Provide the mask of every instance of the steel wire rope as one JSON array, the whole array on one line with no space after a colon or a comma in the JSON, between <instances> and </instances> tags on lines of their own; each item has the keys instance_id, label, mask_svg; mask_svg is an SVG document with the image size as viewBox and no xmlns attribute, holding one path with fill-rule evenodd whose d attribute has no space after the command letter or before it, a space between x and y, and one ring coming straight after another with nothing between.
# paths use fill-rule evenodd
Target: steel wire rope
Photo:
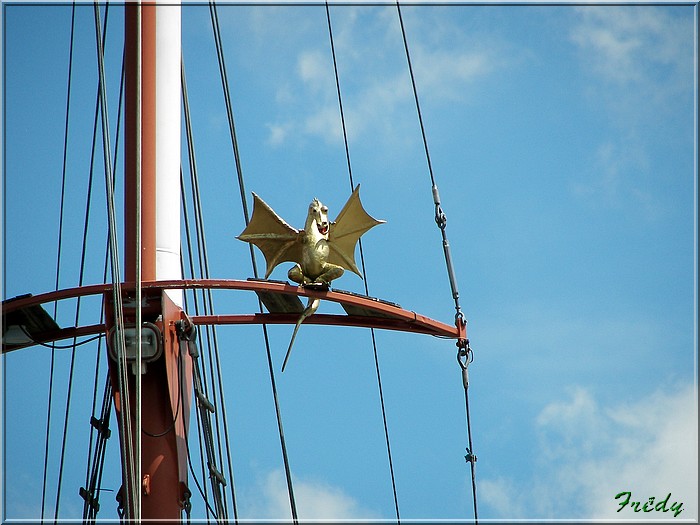
<instances>
[{"instance_id":1,"label":"steel wire rope","mask_svg":"<svg viewBox=\"0 0 700 525\"><path fill-rule=\"evenodd\" d=\"M143 35L144 26L143 7L138 3L135 10L135 65L136 75L133 94L136 107L136 122L134 128L135 155L136 159L132 176L128 175L125 169L125 181L128 177L133 182L134 210L133 238L126 232L124 240L124 251L128 253L127 241L131 240L133 252L133 272L135 284L134 298L136 306L134 320L136 331L135 343L136 347L135 359L132 363L134 379L134 402L133 409L135 430L132 437L135 441L133 454L134 466L133 478L136 483L132 504L132 518L141 522L144 491L141 488L143 472L142 457L143 430L142 411L142 390L143 382L142 341L143 313L142 302L143 256L142 247L143 205L142 200L143 166L143 129L144 125L143 92L143 70L144 54ZM125 203L129 200L126 194L128 190L125 188ZM125 216L131 211L124 209ZM124 278L130 271L126 269ZM125 17L127 10L125 5ZM125 267L129 264L125 261Z\"/></svg>"},{"instance_id":2,"label":"steel wire rope","mask_svg":"<svg viewBox=\"0 0 700 525\"><path fill-rule=\"evenodd\" d=\"M180 171L181 197L183 214L183 220L185 228L187 249L191 278L195 278L194 260L193 255L189 220L185 195L185 180L181 166ZM215 514L208 504L208 496L206 492L206 484L204 484L204 492L197 479L192 464L190 454L188 437L186 431L185 438L187 453L188 465L196 485L205 503L205 508L207 519L211 509L214 516ZM193 299L195 314L199 316L199 308L196 290L190 290ZM205 478L203 452L200 445L200 463L202 467L202 476ZM184 277L185 274L184 267L184 256L181 249L181 269ZM183 298L185 311L189 311L187 295L186 293ZM198 427L198 438L200 433L199 425L199 421L197 421Z\"/></svg>"},{"instance_id":3,"label":"steel wire rope","mask_svg":"<svg viewBox=\"0 0 700 525\"><path fill-rule=\"evenodd\" d=\"M105 381L102 405L99 419L95 418L93 409L93 416L94 420L90 422L99 435L94 452L90 443L90 452L89 456L91 465L88 469L88 473L85 486L83 512L83 520L89 519L94 520L99 510L99 493L101 489L101 479L103 470L107 438L109 438L109 420L111 412L112 394L111 384L108 371ZM82 488L80 494L83 495Z\"/></svg>"},{"instance_id":4,"label":"steel wire rope","mask_svg":"<svg viewBox=\"0 0 700 525\"><path fill-rule=\"evenodd\" d=\"M98 79L98 90L95 102L95 115L93 123L92 141L88 185L88 195L92 193L95 157L95 152L97 141L97 127L99 116L100 101L99 84ZM121 125L121 115L122 99L124 83L124 56L122 53L122 63L121 78L119 86L119 101L117 109L117 117L116 138L114 148L114 157L112 164L116 170L118 157L120 129ZM95 365L95 378L93 390L92 405L92 413L94 418L97 402L97 391L102 339L98 341ZM85 477L85 485L87 488L90 483L90 475L92 468L92 448L93 432L91 432L88 447L88 456ZM109 252L110 242L107 234L104 267L102 278L102 282L106 283L110 257ZM104 34L102 40L104 46L107 35L107 20L109 5L105 7ZM104 303L101 304L100 311L100 320L104 321ZM112 183L112 191L114 191L116 182L113 178ZM88 492L90 495L94 493L94 489L90 488ZM108 373L106 380L108 384L110 380ZM99 454L95 451L95 458ZM89 204L85 208L90 209ZM87 519L84 513L83 518Z\"/></svg>"},{"instance_id":5,"label":"steel wire rope","mask_svg":"<svg viewBox=\"0 0 700 525\"><path fill-rule=\"evenodd\" d=\"M211 328L214 341L216 360L218 385L222 401L222 414L228 466L232 482L232 488L233 490L233 473L232 460L228 430L226 407L225 406L220 360L218 348L218 339L216 327L212 326ZM205 278L210 278L209 268L208 253L206 249L206 244L205 233L201 210L201 199L199 191L198 177L195 176L195 188L201 225L201 232L204 249L203 253L204 269L204 274ZM213 297L212 290L208 289L206 292L208 298L210 313L213 313ZM235 494L232 490L232 504L234 513L234 519L238 520L238 512L235 498ZM196 160L194 146L192 142L191 155L191 159L195 174L196 175ZM217 433L219 433L218 418L217 419ZM218 28L218 16L216 19ZM216 14L214 7L214 13L216 17ZM223 462L220 457L220 461Z\"/></svg>"},{"instance_id":6,"label":"steel wire rope","mask_svg":"<svg viewBox=\"0 0 700 525\"><path fill-rule=\"evenodd\" d=\"M195 219L195 227L198 252L198 259L201 278L209 278L208 255L199 186L199 179L195 154L186 84L183 61L181 69L184 105L185 109L185 125L186 129L191 181L193 208ZM214 376L218 376L218 384L220 395L222 399L222 413L229 470L232 478L233 473L230 454L225 404L223 400L223 391L218 346L217 328L206 325L206 333L207 349L209 357L209 363L212 385L211 387L215 406L217 402L217 396ZM211 290L202 290L202 305L205 315L213 313L213 296ZM221 432L219 426L219 419L215 418L216 423L219 458L220 463L224 463L221 453ZM205 381L204 382L205 393L209 395L209 384L206 378L206 368L203 368ZM234 517L237 517L237 511L235 507L235 496L233 496ZM216 375L213 369L216 363ZM214 352L212 355L212 343Z\"/></svg>"},{"instance_id":7,"label":"steel wire rope","mask_svg":"<svg viewBox=\"0 0 700 525\"><path fill-rule=\"evenodd\" d=\"M246 193L241 164L229 87L222 41L219 26L216 4L210 0L209 4L223 90L227 113L232 145L245 224L249 225L250 217L246 197ZM274 403L280 443L283 459L290 508L294 524L298 524L298 517L289 461L284 433L280 406L271 354L269 338L266 324L261 324L265 343L269 374ZM254 276L257 280L258 276L257 265L253 246L249 245L251 260ZM263 312L262 300L258 299L259 311Z\"/></svg>"},{"instance_id":8,"label":"steel wire rope","mask_svg":"<svg viewBox=\"0 0 700 525\"><path fill-rule=\"evenodd\" d=\"M400 523L400 516L396 484L388 427L378 355L375 332L374 328L370 328L373 349L373 353L382 415L385 440L389 465L393 496L397 523ZM344 141L345 150L350 186L350 190L353 191L354 185L347 132L341 93L338 69L332 27L329 4L326 0L325 5L331 51L332 55L336 87ZM362 240L360 237L359 242L359 248L365 293L369 297L368 282Z\"/></svg>"},{"instance_id":9,"label":"steel wire rope","mask_svg":"<svg viewBox=\"0 0 700 525\"><path fill-rule=\"evenodd\" d=\"M74 370L77 346L99 339L101 335L77 343L77 337L73 337L73 342L70 362L63 433L59 466L57 492L54 519L58 518L61 491L67 439L70 408L72 397ZM93 177L94 153L96 132L97 114L96 110L95 119L95 126L93 130L93 138L91 162L86 200L83 232L78 286L82 286L84 282L88 231L90 214L91 196ZM102 39L102 45L105 46L109 7L108 3L105 7L104 29ZM76 302L75 319L75 326L79 325L81 301L82 297L78 297ZM67 132L66 134L66 150L67 148ZM64 166L66 156L64 151Z\"/></svg>"},{"instance_id":10,"label":"steel wire rope","mask_svg":"<svg viewBox=\"0 0 700 525\"><path fill-rule=\"evenodd\" d=\"M26 329L22 324L19 328L23 333L33 344L48 348L65 349L71 349L88 344L104 337L104 334L99 334L77 342L77 336L74 336L74 342L70 344L62 345L57 345L54 343L45 343L39 340L35 339L33 335L29 332Z\"/></svg>"},{"instance_id":11,"label":"steel wire rope","mask_svg":"<svg viewBox=\"0 0 700 525\"><path fill-rule=\"evenodd\" d=\"M216 512L209 503L206 484L202 487L194 470L191 458L188 434L185 432L184 437L187 455L188 467L200 495L205 505L205 510L208 521L210 513L216 521L219 519ZM195 279L194 263L188 215L185 196L185 190L184 177L181 169L180 171L181 195L186 233L187 248L190 264L191 277ZM204 468L204 456L202 444L202 428L200 419L197 417L198 434L200 457L200 463L202 471L202 477L206 479L206 474ZM180 392L183 389L181 363L178 359L178 378ZM196 293L192 289L195 311L198 316L199 311ZM184 257L181 251L181 270L184 276L185 272ZM187 295L183 296L185 311L188 309L188 302ZM178 403L184 404L184 399L180 396ZM190 521L190 516L188 511L188 524Z\"/></svg>"},{"instance_id":12,"label":"steel wire rope","mask_svg":"<svg viewBox=\"0 0 700 525\"><path fill-rule=\"evenodd\" d=\"M125 70L125 54L123 51L120 81L119 94L113 163L114 169L117 167L121 121L123 96L124 92ZM89 176L88 193L91 193L93 185L94 166L96 145L98 118L99 116L99 87L96 98L93 127L93 132L91 150L91 158L89 170ZM98 379L100 364L101 348L102 340L99 340L97 350L95 368L95 378L93 392L92 408L91 412L94 417L97 400ZM86 488L88 487L90 474L92 467L91 455L94 432L90 431L87 465L86 470ZM107 276L109 256L109 240L107 239L105 251L105 256L103 268L103 282L107 283ZM105 20L103 40L103 46L106 39L108 8L108 4L105 9ZM101 303L100 319L104 322L104 302ZM105 381L110 382L109 373ZM90 494L94 493L94 489L90 488ZM90 206L88 203L87 207L89 210Z\"/></svg>"},{"instance_id":13,"label":"steel wire rope","mask_svg":"<svg viewBox=\"0 0 700 525\"><path fill-rule=\"evenodd\" d=\"M88 495L99 493L101 484L102 468L100 465L97 475L97 488L95 488L90 480L90 473L93 469L90 457L90 452L92 449L92 438L93 432L91 432L88 456L88 462L86 470L86 487L90 484L88 491ZM92 412L94 418L96 403L97 381L97 373L99 366L102 338L98 342L98 347L96 359L96 378L94 387ZM110 244L108 236L105 253L103 276L103 282L107 283L107 277L110 258ZM101 462L104 463L104 449L105 443L99 452L95 450L94 455L96 459L99 457ZM106 382L105 389L109 388L112 393L111 379L108 371ZM101 307L100 319L104 321L104 301ZM115 143L115 165L116 167L118 136L117 134L117 143ZM109 423L109 412L107 412L107 418L103 417L100 419ZM101 429L95 429L99 433ZM116 129L119 130L119 124Z\"/></svg>"},{"instance_id":14,"label":"steel wire rope","mask_svg":"<svg viewBox=\"0 0 700 525\"><path fill-rule=\"evenodd\" d=\"M219 519L214 509L210 506L206 492L206 483L203 490L194 470L191 459L188 433L184 432L184 438L189 470L192 476L196 486L205 504L207 519L209 519L209 512L217 520ZM179 390L183 389L182 369L181 360L178 358L178 374ZM198 436L200 440L200 452L202 448L199 425L200 425L199 418L197 418L198 428ZM181 396L178 402L183 405L182 408L184 414L184 398ZM181 254L181 268L184 269L184 262ZM202 458L202 474L204 477L204 463ZM182 349L180 344L180 355L182 359ZM187 304L187 299L185 295L184 300L186 306Z\"/></svg>"},{"instance_id":15,"label":"steel wire rope","mask_svg":"<svg viewBox=\"0 0 700 525\"><path fill-rule=\"evenodd\" d=\"M132 495L138 492L138 481L134 479L133 453L131 449L132 435L130 417L124 417L129 406L128 374L124 336L123 304L120 283L120 274L117 226L114 197L114 182L111 159L105 77L104 56L101 35L100 11L99 2L94 2L94 9L98 67L100 81L99 86L101 113L103 153L105 173L105 183L107 204L109 240L114 313L115 321L115 335L118 359L118 377L122 418L118 418L122 432L122 452L126 479L133 484L124 491L125 512L130 513L130 502Z\"/></svg>"},{"instance_id":16,"label":"steel wire rope","mask_svg":"<svg viewBox=\"0 0 700 525\"><path fill-rule=\"evenodd\" d=\"M68 69L68 75L64 132L64 139L62 173L61 193L59 213L57 259L56 266L55 289L59 290L60 276L60 267L62 251L62 243L64 208L65 198L67 155L69 122L72 79L75 15L75 1L72 5ZM48 390L47 412L42 490L41 518L43 522L45 510L50 436L53 391L53 384L55 369L55 349L52 349L50 363L50 374ZM58 301L54 305L54 320L56 320Z\"/></svg>"},{"instance_id":17,"label":"steel wire rope","mask_svg":"<svg viewBox=\"0 0 700 525\"><path fill-rule=\"evenodd\" d=\"M180 171L181 199L183 214L183 218L186 234L186 240L190 272L190 277L194 279L195 277L194 263L191 238L187 208L187 203L185 197L185 180L181 166ZM187 452L188 465L200 494L204 501L206 506L208 506L208 497L206 494L206 483L203 491L197 479L191 462L188 438L188 429L186 429L185 436L185 441ZM196 315L199 315L199 308L197 299L196 290L187 290L183 297L183 304L185 311L189 311L187 292L192 292L193 301ZM184 277L185 274L185 265L183 252L181 248L181 270ZM200 448L200 460L202 467L202 474L204 477L204 462L201 447ZM209 518L209 509L205 507L207 518ZM180 377L180 388L182 388L182 381ZM184 404L184 399L180 401ZM199 431L199 421L198 423L198 433Z\"/></svg>"},{"instance_id":18,"label":"steel wire rope","mask_svg":"<svg viewBox=\"0 0 700 525\"><path fill-rule=\"evenodd\" d=\"M194 262L189 221L185 196L185 180L181 167L180 172L181 194L184 224L185 226L187 248L191 277L195 278ZM208 495L205 483L203 490L195 474L190 455L189 443L186 431L185 434L185 441L187 452L188 465L198 490L204 501L207 520L210 512L216 518L216 514L211 508L208 502ZM202 469L202 477L205 479L203 451L201 445L201 430L199 420L197 418L198 432L198 437L200 441L200 462ZM191 290L196 315L199 315L199 307L197 297L196 290ZM181 267L184 276L184 257L181 250ZM184 305L186 310L188 310L187 297L185 293L184 298Z\"/></svg>"},{"instance_id":19,"label":"steel wire rope","mask_svg":"<svg viewBox=\"0 0 700 525\"><path fill-rule=\"evenodd\" d=\"M442 209L433 170L418 94L405 28L400 6L397 0L396 6L407 62L424 148L432 189L432 194L435 207L435 221L441 231L445 260L451 289L456 311L455 320L456 324L466 326L466 321L462 312L459 300L459 296L451 258L450 249L445 230L447 219ZM467 339L457 343L458 347L457 359L462 371L466 410L466 420L469 448L465 457L471 468L471 483L475 524L478 523L477 496L476 491L475 468L476 457L473 453L468 391L468 375L467 371L468 365L474 358Z\"/></svg>"},{"instance_id":20,"label":"steel wire rope","mask_svg":"<svg viewBox=\"0 0 700 525\"><path fill-rule=\"evenodd\" d=\"M192 338L186 335L184 329L178 335L181 346L183 340L187 340L188 351L191 357L193 375L192 373L193 386L197 400L198 422L200 449L204 446L206 450L208 471L212 486L212 490L217 519L227 521L227 510L223 502L222 490L226 485L225 479L216 467L214 446L211 422L211 413L214 412L214 407L203 392L202 385L201 369L199 365L200 354L195 341L196 333L193 328L190 333ZM178 331L180 331L183 321L178 321Z\"/></svg>"},{"instance_id":21,"label":"steel wire rope","mask_svg":"<svg viewBox=\"0 0 700 525\"><path fill-rule=\"evenodd\" d=\"M191 278L198 278L195 269L191 238L190 223L188 216L186 199L185 198L185 181L181 168L181 196L183 208L184 222L186 234L187 248ZM217 519L217 514L210 506L208 500L208 493L206 483L203 488L199 483L194 472L190 454L188 437L185 436L188 458L188 464L200 494L204 501L207 518L209 518L209 513ZM202 471L202 477L206 479L204 455L204 449L202 446L202 432L201 423L198 417L197 421L200 456L200 463ZM199 315L200 311L196 290L191 290L196 315ZM181 254L181 266L184 274L184 258ZM187 296L185 296L185 307L187 310ZM200 260L201 264L201 253L198 252Z\"/></svg>"},{"instance_id":22,"label":"steel wire rope","mask_svg":"<svg viewBox=\"0 0 700 525\"><path fill-rule=\"evenodd\" d=\"M193 206L195 214L195 220L200 268L200 272L204 278L210 278L206 238L202 210L202 205L193 136L189 108L184 61L181 61L181 79L186 131L192 190ZM220 404L226 454L230 480L232 507L235 521L239 520L235 494L234 476L230 446L227 416L224 394L217 334L216 328L207 326L207 346L209 353L209 363L211 375L213 399L215 407L217 403L217 386L219 391ZM203 291L203 304L205 314L213 313L213 296L211 290ZM219 463L223 465L221 438L221 430L219 424L218 412L215 421L219 458ZM214 354L215 360L211 356L211 347L208 341L213 341ZM224 509L228 514L228 504L224 497ZM213 382L216 375L216 384ZM214 369L216 365L216 374Z\"/></svg>"},{"instance_id":23,"label":"steel wire rope","mask_svg":"<svg viewBox=\"0 0 700 525\"><path fill-rule=\"evenodd\" d=\"M184 64L184 59L181 63L181 73L182 91L186 133L190 171L190 178L192 194L192 202L197 245L197 257L199 265L199 278L208 278L208 257L201 202L201 195L199 191L199 182L190 115ZM214 376L213 367L214 360L212 356L212 340L218 358L218 338L216 338L216 331L213 327L207 326L206 331L207 352L209 356L210 369L212 376L212 389L214 396L214 401L216 405L216 394L213 377ZM207 294L207 290L202 290L202 307L205 314L210 314L213 310L213 303L211 293ZM206 378L206 368L204 368L204 383L205 393L209 395L209 384ZM196 278L193 267L192 272L193 278ZM219 440L219 450L222 448Z\"/></svg>"}]
</instances>

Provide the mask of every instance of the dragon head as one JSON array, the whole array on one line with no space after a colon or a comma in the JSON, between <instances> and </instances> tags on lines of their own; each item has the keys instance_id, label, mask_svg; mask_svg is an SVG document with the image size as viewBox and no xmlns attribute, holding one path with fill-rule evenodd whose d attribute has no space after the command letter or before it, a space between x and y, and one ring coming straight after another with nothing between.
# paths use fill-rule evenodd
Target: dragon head
<instances>
[{"instance_id":1,"label":"dragon head","mask_svg":"<svg viewBox=\"0 0 700 525\"><path fill-rule=\"evenodd\" d=\"M309 231L309 228L315 228L318 234L327 240L330 227L330 223L328 219L328 207L322 204L318 199L314 198L312 202L310 203L308 213L305 230Z\"/></svg>"}]
</instances>

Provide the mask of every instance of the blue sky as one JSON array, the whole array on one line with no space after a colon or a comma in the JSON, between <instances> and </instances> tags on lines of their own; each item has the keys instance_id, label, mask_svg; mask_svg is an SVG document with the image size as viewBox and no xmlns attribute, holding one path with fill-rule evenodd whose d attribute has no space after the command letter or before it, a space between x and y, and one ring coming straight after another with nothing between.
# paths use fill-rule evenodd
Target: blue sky
<instances>
[{"instance_id":1,"label":"blue sky","mask_svg":"<svg viewBox=\"0 0 700 525\"><path fill-rule=\"evenodd\" d=\"M470 397L480 519L660 519L668 516L620 509L614 495L626 490L641 502L668 495L685 505L678 519L697 519L697 138L695 6L589 6L407 5L402 9L433 166L448 221L447 229L475 360L470 369ZM447 323L454 314L438 230L434 223L430 183L395 5L330 7L353 173L368 212L387 221L363 238L370 294ZM308 201L318 196L335 216L350 193L324 6L218 6L246 188L257 193L291 224L302 227ZM370 336L364 329L304 326L286 372L277 379L300 517L393 519L394 511ZM4 4L3 298L55 289L71 7ZM376 332L401 518L467 520L473 518L461 378L453 342L418 335ZM208 8L193 4L183 9L182 35L212 277L244 279L251 276L248 247L235 239L244 226ZM219 332L237 497L242 518L290 517L260 327L223 327ZM36 347L3 357L4 517L35 518L40 514L50 350ZM93 6L82 3L77 10L60 288L77 286L97 82ZM69 426L70 458L64 473L60 517L79 517L83 504L76 491L84 481L96 345L79 348ZM104 188L99 145L85 283L101 283L106 239ZM47 514L53 517L70 352L57 352ZM115 127L122 40L122 10L111 7L106 47L111 129ZM230 292L214 296L217 313L253 312L256 296ZM103 488L119 488L118 441L111 438ZM270 327L273 358L279 371L292 327ZM334 286L362 293L362 280L347 272ZM75 303L58 304L59 325L74 324ZM99 302L83 304L80 323L97 322ZM112 492L103 493L101 517L116 518ZM282 264L270 278L284 279L288 268ZM194 516L204 516L201 501L195 501Z\"/></svg>"}]
</instances>

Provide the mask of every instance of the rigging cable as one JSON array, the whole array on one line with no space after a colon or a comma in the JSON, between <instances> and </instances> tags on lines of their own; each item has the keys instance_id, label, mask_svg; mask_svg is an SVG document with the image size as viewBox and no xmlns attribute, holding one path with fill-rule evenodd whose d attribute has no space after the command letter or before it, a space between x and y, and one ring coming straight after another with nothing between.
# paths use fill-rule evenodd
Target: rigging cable
<instances>
[{"instance_id":1,"label":"rigging cable","mask_svg":"<svg viewBox=\"0 0 700 525\"><path fill-rule=\"evenodd\" d=\"M183 345L186 344L193 368L193 386L197 403L197 410L203 433L208 460L207 464L212 485L217 518L224 521L226 512L220 488L227 486L223 475L216 467L214 459L213 440L210 415L215 412L215 408L207 398L202 388L202 382L199 364L200 355L196 343L196 330L183 319L175 323L179 346L180 357L184 355Z\"/></svg>"},{"instance_id":2,"label":"rigging cable","mask_svg":"<svg viewBox=\"0 0 700 525\"><path fill-rule=\"evenodd\" d=\"M91 458L91 467L88 468L88 477L85 488L81 487L79 493L84 498L83 515L83 520L94 520L99 512L99 495L105 456L106 443L112 433L109 428L109 424L112 402L112 390L108 372L106 378L101 411L99 419L93 415L91 418L91 427L96 430L98 435L93 454Z\"/></svg>"},{"instance_id":3,"label":"rigging cable","mask_svg":"<svg viewBox=\"0 0 700 525\"><path fill-rule=\"evenodd\" d=\"M117 228L117 224L114 197L114 181L110 153L110 147L103 47L101 39L100 9L98 2L94 2L94 8L97 50L99 77L99 89L100 97L106 196L108 212L109 238L114 315L115 319L115 335L118 359L118 376L121 406L120 410L122 414L128 413L129 402L128 379L124 333L123 303L121 294ZM130 499L138 490L138 481L134 479L133 472L132 434L130 418L126 417L119 418L122 434L122 455L125 463L124 467L126 478L132 485L124 491L124 507L130 513Z\"/></svg>"},{"instance_id":4,"label":"rigging cable","mask_svg":"<svg viewBox=\"0 0 700 525\"><path fill-rule=\"evenodd\" d=\"M74 343L63 345L57 345L53 343L45 343L39 340L35 339L33 335L23 326L25 325L20 325L19 328L27 338L29 338L33 345L37 345L48 348L63 349L73 349L80 346L93 342L104 337L104 334L100 334L93 336L81 341L77 341L77 335L74 339Z\"/></svg>"},{"instance_id":5,"label":"rigging cable","mask_svg":"<svg viewBox=\"0 0 700 525\"><path fill-rule=\"evenodd\" d=\"M209 503L206 493L206 484L203 490L201 485L194 470L191 459L189 441L187 432L185 432L184 437L186 448L188 466L193 479L198 490L204 502L207 513L207 518L209 518L209 512L213 515L215 519L219 519ZM183 390L182 367L182 357L184 353L182 349L182 342L180 342L179 356L178 361L178 379L180 392ZM190 518L191 504L186 501L184 510L187 514L187 523L190 523ZM184 396L181 396L178 401L182 406L183 413L185 412L184 403ZM181 268L184 268L184 262L181 254ZM184 298L185 306L187 306L187 298L185 294ZM190 239L188 235L188 244L191 248ZM181 174L181 182L185 182L184 181ZM197 420L199 426L200 422L199 417ZM183 207L185 203L183 196Z\"/></svg>"},{"instance_id":6,"label":"rigging cable","mask_svg":"<svg viewBox=\"0 0 700 525\"><path fill-rule=\"evenodd\" d=\"M55 287L57 291L59 288L63 225L66 179L67 151L70 107L74 38L75 14L75 3L73 1L71 19L70 42L68 73L68 78L64 135L64 144L60 206L59 215L59 225ZM44 518L46 493L51 420L53 384L55 368L55 349L52 348L50 364L50 374L48 390L47 415L42 493L41 516L42 522ZM54 320L56 319L58 302L54 303Z\"/></svg>"},{"instance_id":7,"label":"rigging cable","mask_svg":"<svg viewBox=\"0 0 700 525\"><path fill-rule=\"evenodd\" d=\"M184 60L181 63L181 74L182 92L190 169L195 217L195 223L199 252L200 272L204 278L209 278L209 267L199 185L199 181L196 162L187 91ZM218 340L215 328L211 331L213 337L209 336L209 327L207 327L207 338L214 404L217 405L216 390L214 383L214 372L213 367L216 363L217 381L221 410L228 469L231 480L231 491L234 520L238 519L231 454L222 378L218 347ZM203 302L205 314L213 312L213 299L211 289L207 294L203 293ZM221 453L221 432L219 428L219 420L218 416L215 420L218 441L219 461L223 465L223 459ZM224 498L223 505L224 512L217 513L224 520L228 514L227 502ZM215 362L211 355L211 343L213 339ZM204 386L208 395L207 386L205 377ZM222 486L226 486L225 479ZM218 481L220 476L215 476Z\"/></svg>"},{"instance_id":8,"label":"rigging cable","mask_svg":"<svg viewBox=\"0 0 700 525\"><path fill-rule=\"evenodd\" d=\"M382 414L385 439L389 465L395 510L397 522L400 523L400 517L393 461L391 451L387 420L383 392L375 333L374 328L370 328L373 350L376 374ZM347 164L350 186L350 190L353 191L354 185L346 126L342 101L340 84L332 28L329 4L327 0L325 4L331 50L332 54L336 86L343 134ZM359 250L360 254L365 294L369 297L368 283L362 242L359 238Z\"/></svg>"},{"instance_id":9,"label":"rigging cable","mask_svg":"<svg viewBox=\"0 0 700 525\"><path fill-rule=\"evenodd\" d=\"M435 207L435 221L441 232L443 243L443 248L447 270L456 312L455 317L456 324L462 328L466 328L466 321L459 302L459 294L451 258L450 246L445 232L447 219L441 205L438 189L435 181L421 109L403 20L398 0L396 4L406 57L422 136L432 189L433 200ZM457 359L462 371L463 384L465 396L466 414L466 420L469 446L465 458L471 467L471 480L475 522L478 523L475 471L476 457L473 453L468 393L468 364L473 361L473 353L470 348L468 339L460 339L457 343L458 348Z\"/></svg>"},{"instance_id":10,"label":"rigging cable","mask_svg":"<svg viewBox=\"0 0 700 525\"><path fill-rule=\"evenodd\" d=\"M72 398L74 371L76 354L76 347L102 337L103 334L84 341L77 343L77 338L73 337L73 341L70 362L63 433L59 466L57 492L54 519L58 518L61 491L67 441L68 427L70 407ZM88 231L90 212L92 181L92 169L89 174L89 181L86 199L86 206L83 232L78 287L83 286L84 282ZM76 302L75 319L75 326L79 325L81 301L82 297L78 297ZM105 10L104 30L102 41L103 47L106 40L106 32L109 9L109 5L106 5ZM93 143L93 154L94 152L94 141Z\"/></svg>"},{"instance_id":11,"label":"rigging cable","mask_svg":"<svg viewBox=\"0 0 700 525\"><path fill-rule=\"evenodd\" d=\"M92 429L98 431L98 442L94 453L95 461L100 461L99 473L95 482L91 481L90 472L94 470L91 453L93 442L93 431L90 432L85 486L87 489L86 494L89 498L95 508L91 518L95 519L99 506L98 495L100 491L102 470L101 466L104 460L106 442L100 447L101 442L106 440L109 436L103 437L104 432L108 433L109 418L104 419L104 401L103 403L102 418L98 420L94 416L96 408L98 387L98 380L100 365L100 358L102 354L101 339L98 343L96 357L92 407L91 411L94 419L90 421ZM116 131L113 164L115 171L117 166L120 134L125 75L125 53L123 53L120 81ZM99 87L95 107L91 153L89 184L88 194L92 193L98 118L99 114ZM103 276L103 283L107 283L107 276L109 256L109 242L107 238L106 243ZM108 8L107 4L105 11L105 21L103 41L103 46L106 37ZM104 300L101 304L100 319L104 323ZM97 428L93 420L101 421L104 428ZM83 519L87 518L88 509L84 507ZM105 380L110 383L109 388L111 389L109 374ZM90 209L90 203L86 207Z\"/></svg>"},{"instance_id":12,"label":"rigging cable","mask_svg":"<svg viewBox=\"0 0 700 525\"><path fill-rule=\"evenodd\" d=\"M185 180L181 167L180 172L181 197L188 255L191 278L196 278L189 220L185 195ZM215 516L215 512L211 508L208 503L208 499L206 483L203 490L194 472L191 460L187 433L185 433L185 440L189 467L196 485L205 503L205 507L207 518L209 518L209 512ZM201 427L199 419L197 419L198 429L198 436L200 440L200 463L202 467L202 478L206 477L204 470L204 465L203 452L201 446ZM195 314L199 316L199 305L196 290L191 290L194 304ZM183 276L185 275L184 268L184 257L182 249L181 252L181 265ZM185 311L189 311L187 300L187 293L184 296L184 303Z\"/></svg>"},{"instance_id":13,"label":"rigging cable","mask_svg":"<svg viewBox=\"0 0 700 525\"><path fill-rule=\"evenodd\" d=\"M209 4L216 45L223 91L225 100L239 187L246 227L249 223L250 219L247 205L246 194L236 134L223 48L219 26L216 4L210 0ZM281 446L291 512L294 524L298 524L298 517L292 482L291 472L284 433L272 359L267 327L264 323L262 327L266 350L271 386L275 408L279 437ZM251 243L249 246L254 277L258 279L258 274L255 254ZM260 312L263 312L262 302L258 300Z\"/></svg>"}]
</instances>

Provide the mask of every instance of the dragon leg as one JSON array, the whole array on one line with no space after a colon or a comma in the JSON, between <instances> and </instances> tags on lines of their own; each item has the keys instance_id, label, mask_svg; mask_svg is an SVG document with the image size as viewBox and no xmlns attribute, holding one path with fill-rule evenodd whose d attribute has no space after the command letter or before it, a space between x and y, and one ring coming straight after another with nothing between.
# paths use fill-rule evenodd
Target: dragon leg
<instances>
[{"instance_id":1,"label":"dragon leg","mask_svg":"<svg viewBox=\"0 0 700 525\"><path fill-rule=\"evenodd\" d=\"M310 281L305 277L299 264L295 264L288 272L288 278L293 281L299 284L303 284Z\"/></svg>"},{"instance_id":2,"label":"dragon leg","mask_svg":"<svg viewBox=\"0 0 700 525\"><path fill-rule=\"evenodd\" d=\"M314 281L314 283L321 283L330 284L331 281L340 277L344 273L344 269L341 266L329 263L325 263L323 271Z\"/></svg>"},{"instance_id":3,"label":"dragon leg","mask_svg":"<svg viewBox=\"0 0 700 525\"><path fill-rule=\"evenodd\" d=\"M285 368L291 352L293 344L299 328L303 321L309 316L316 312L320 303L320 299L316 298L309 298L307 306L300 316L299 320L297 322L294 330L292 336L282 367L282 371L283 373Z\"/></svg>"}]
</instances>

